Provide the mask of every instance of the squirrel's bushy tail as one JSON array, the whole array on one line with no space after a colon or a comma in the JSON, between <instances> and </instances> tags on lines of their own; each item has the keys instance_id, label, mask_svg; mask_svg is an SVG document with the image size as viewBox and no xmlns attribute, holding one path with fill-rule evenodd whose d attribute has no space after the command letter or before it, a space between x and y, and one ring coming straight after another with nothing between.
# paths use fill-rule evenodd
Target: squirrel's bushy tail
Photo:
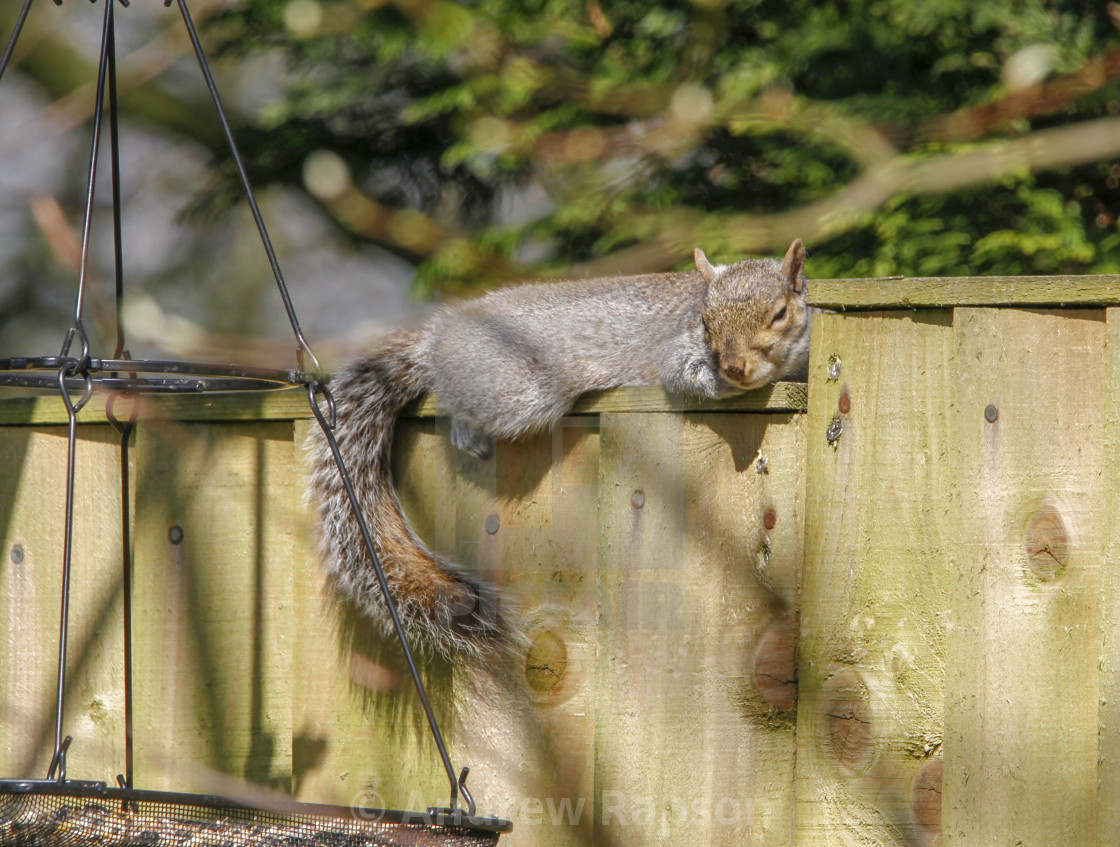
<instances>
[{"instance_id":1,"label":"squirrel's bushy tail","mask_svg":"<svg viewBox=\"0 0 1120 847\"><path fill-rule=\"evenodd\" d=\"M458 567L433 554L417 536L401 508L390 474L390 453L396 417L402 408L431 389L428 371L416 358L417 333L408 331L391 335L376 352L352 363L331 381L337 412L335 435L375 542L379 558L411 646L437 650L449 656L459 653L483 655L508 645L509 632L499 606L497 589L462 572ZM315 430L311 452L311 486L320 516L322 540L328 571L346 595L389 634L393 631L382 593L331 452L321 433Z\"/></svg>"}]
</instances>

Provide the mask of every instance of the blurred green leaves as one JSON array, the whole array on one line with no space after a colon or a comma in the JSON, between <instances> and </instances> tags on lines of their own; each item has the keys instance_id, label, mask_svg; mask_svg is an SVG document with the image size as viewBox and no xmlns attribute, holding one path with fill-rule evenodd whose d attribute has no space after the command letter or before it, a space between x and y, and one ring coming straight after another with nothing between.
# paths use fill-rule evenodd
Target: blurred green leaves
<instances>
[{"instance_id":1,"label":"blurred green leaves","mask_svg":"<svg viewBox=\"0 0 1120 847\"><path fill-rule=\"evenodd\" d=\"M303 186L304 161L320 150L340 157L353 185L321 205L352 237L376 241L416 262L421 292L489 284L514 276L656 270L686 265L693 246L702 244L714 260L730 261L747 252L778 252L797 234L809 241L813 276L1120 272L1116 159L1120 152L1120 13L1116 4L1030 0L854 0L847 2L568 0L397 0L241 0L212 19L208 35L235 53L283 50L291 72L281 101L265 109L242 145L257 179ZM1001 164L1000 144L1021 151L1038 130L1095 123L1118 138L1092 155L1053 148L1082 136L1050 135L1045 157L1023 155L1022 167Z\"/></svg>"}]
</instances>

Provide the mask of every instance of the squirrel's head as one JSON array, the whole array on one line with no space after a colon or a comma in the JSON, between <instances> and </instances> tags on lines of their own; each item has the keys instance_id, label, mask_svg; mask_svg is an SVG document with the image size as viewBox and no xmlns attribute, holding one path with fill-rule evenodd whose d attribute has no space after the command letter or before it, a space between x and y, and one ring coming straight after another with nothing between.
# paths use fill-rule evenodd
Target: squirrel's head
<instances>
[{"instance_id":1,"label":"squirrel's head","mask_svg":"<svg viewBox=\"0 0 1120 847\"><path fill-rule=\"evenodd\" d=\"M720 373L726 381L739 388L748 389L757 388L803 368L808 352L809 311L806 302L805 249L801 239L795 239L781 262L774 259L747 260L728 266L713 266L699 247L694 252L697 268L708 284L702 311L706 341L717 361Z\"/></svg>"}]
</instances>

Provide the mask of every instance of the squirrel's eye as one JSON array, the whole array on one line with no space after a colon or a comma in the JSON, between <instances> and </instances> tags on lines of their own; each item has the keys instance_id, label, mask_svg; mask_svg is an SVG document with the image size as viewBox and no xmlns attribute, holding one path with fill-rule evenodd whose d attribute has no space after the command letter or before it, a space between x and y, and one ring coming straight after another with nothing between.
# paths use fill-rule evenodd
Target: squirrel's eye
<instances>
[{"instance_id":1,"label":"squirrel's eye","mask_svg":"<svg viewBox=\"0 0 1120 847\"><path fill-rule=\"evenodd\" d=\"M770 322L772 326L781 323L786 319L788 312L787 306L784 303L773 315Z\"/></svg>"}]
</instances>

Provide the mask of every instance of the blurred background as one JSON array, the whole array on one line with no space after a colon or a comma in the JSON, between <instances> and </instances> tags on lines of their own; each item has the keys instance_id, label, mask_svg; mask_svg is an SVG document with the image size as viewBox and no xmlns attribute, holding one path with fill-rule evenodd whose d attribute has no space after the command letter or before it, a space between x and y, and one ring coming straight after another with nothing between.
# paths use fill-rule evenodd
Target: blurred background
<instances>
[{"instance_id":1,"label":"blurred background","mask_svg":"<svg viewBox=\"0 0 1120 847\"><path fill-rule=\"evenodd\" d=\"M305 331L327 367L433 300L515 280L686 269L697 244L716 262L782 252L795 236L808 244L810 277L1119 273L1120 255L1120 3L1033 0L855 0L848 2L557 0L192 0L191 5ZM231 360L287 367L295 360L288 325L178 11L153 0L137 0L117 10L124 205L125 324L132 355ZM55 354L72 319L103 3L38 0L0 87L0 356ZM87 312L96 355L110 355L114 338L107 132L94 217ZM22 3L2 0L0 34L6 40Z\"/></svg>"}]
</instances>

